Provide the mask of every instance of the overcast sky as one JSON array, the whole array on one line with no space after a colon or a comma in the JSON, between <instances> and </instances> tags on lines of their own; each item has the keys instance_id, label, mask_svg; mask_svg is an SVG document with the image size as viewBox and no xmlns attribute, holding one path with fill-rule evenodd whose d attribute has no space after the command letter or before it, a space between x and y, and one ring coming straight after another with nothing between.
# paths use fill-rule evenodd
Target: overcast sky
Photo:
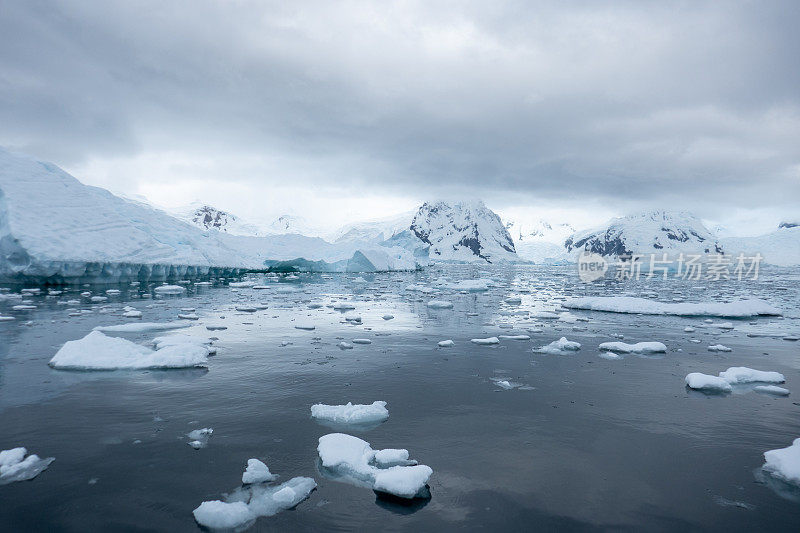
<instances>
[{"instance_id":1,"label":"overcast sky","mask_svg":"<svg viewBox=\"0 0 800 533\"><path fill-rule=\"evenodd\" d=\"M800 1L703 2L699 1L450 2L208 1L76 1L0 0L0 144L59 164L84 182L174 205L201 199L258 222L288 212L335 223L402 212L431 197L480 197L499 212L579 218L584 222L642 208L663 207L695 210L701 217L747 228L770 229L782 218L800 218Z\"/></svg>"}]
</instances>

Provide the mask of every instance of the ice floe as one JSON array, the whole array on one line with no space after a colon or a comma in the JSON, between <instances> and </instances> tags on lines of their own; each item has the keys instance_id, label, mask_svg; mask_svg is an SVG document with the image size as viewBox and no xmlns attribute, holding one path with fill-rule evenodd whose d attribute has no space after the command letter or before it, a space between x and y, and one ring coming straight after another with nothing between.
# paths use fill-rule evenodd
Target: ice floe
<instances>
[{"instance_id":1,"label":"ice floe","mask_svg":"<svg viewBox=\"0 0 800 533\"><path fill-rule=\"evenodd\" d=\"M161 285L153 289L155 294L160 295L180 295L186 292L186 288L178 285Z\"/></svg>"},{"instance_id":2,"label":"ice floe","mask_svg":"<svg viewBox=\"0 0 800 533\"><path fill-rule=\"evenodd\" d=\"M213 433L213 428L203 428L201 429L197 429L190 432L186 435L189 439L188 445L197 450L198 450L207 446L209 440Z\"/></svg>"},{"instance_id":3,"label":"ice floe","mask_svg":"<svg viewBox=\"0 0 800 533\"><path fill-rule=\"evenodd\" d=\"M660 342L642 342L631 344L618 341L606 342L599 345L599 350L621 353L636 353L640 354L661 353L665 353L667 350L666 346Z\"/></svg>"},{"instance_id":4,"label":"ice floe","mask_svg":"<svg viewBox=\"0 0 800 533\"><path fill-rule=\"evenodd\" d=\"M732 388L730 383L721 377L695 372L687 375L685 379L686 384L690 389L712 392L731 392Z\"/></svg>"},{"instance_id":5,"label":"ice floe","mask_svg":"<svg viewBox=\"0 0 800 533\"><path fill-rule=\"evenodd\" d=\"M570 341L565 337L561 337L561 338L546 345L533 350L534 352L555 355L559 355L576 352L580 349L581 345L580 343L574 341Z\"/></svg>"},{"instance_id":6,"label":"ice floe","mask_svg":"<svg viewBox=\"0 0 800 533\"><path fill-rule=\"evenodd\" d=\"M384 456L382 461L377 461L376 456L380 451L373 450L368 442L350 435L339 433L324 435L319 440L318 450L321 471L334 479L352 483L357 485L371 488L377 492L389 494L403 499L430 498L430 493L427 483L433 472L431 468L406 459L403 464L388 466ZM393 458L398 458L398 450L392 450L388 455Z\"/></svg>"},{"instance_id":7,"label":"ice floe","mask_svg":"<svg viewBox=\"0 0 800 533\"><path fill-rule=\"evenodd\" d=\"M245 484L261 483L275 481L279 476L271 473L267 465L258 459L252 458L248 460L246 469L242 475L242 483Z\"/></svg>"},{"instance_id":8,"label":"ice floe","mask_svg":"<svg viewBox=\"0 0 800 533\"><path fill-rule=\"evenodd\" d=\"M317 486L314 479L306 477L296 477L279 485L266 484L278 477L271 474L265 481L244 482L244 486L238 488L226 497L226 501L216 500L202 502L193 512L193 516L199 525L214 530L235 530L240 531L251 525L260 517L273 516L281 511L293 508L306 499ZM256 461L265 467L260 461L252 459L248 462L248 470L252 461Z\"/></svg>"},{"instance_id":9,"label":"ice floe","mask_svg":"<svg viewBox=\"0 0 800 533\"><path fill-rule=\"evenodd\" d=\"M376 401L371 404L353 404L349 402L345 405L336 405L316 404L311 407L311 417L329 427L333 426L338 429L370 429L389 419L389 414L385 401Z\"/></svg>"},{"instance_id":10,"label":"ice floe","mask_svg":"<svg viewBox=\"0 0 800 533\"><path fill-rule=\"evenodd\" d=\"M38 455L32 454L26 457L27 449L23 447L18 447L8 450L0 451L0 485L33 479L48 467L55 459L52 457L42 459Z\"/></svg>"},{"instance_id":11,"label":"ice floe","mask_svg":"<svg viewBox=\"0 0 800 533\"><path fill-rule=\"evenodd\" d=\"M667 303L641 298L622 296L614 297L584 297L567 299L562 305L567 308L622 313L687 316L750 317L759 315L774 316L782 315L781 311L763 300L755 299L743 300L732 302Z\"/></svg>"},{"instance_id":12,"label":"ice floe","mask_svg":"<svg viewBox=\"0 0 800 533\"><path fill-rule=\"evenodd\" d=\"M134 322L130 323L108 326L96 326L94 330L107 333L137 333L146 332L165 331L189 327L192 325L185 322L171 322L163 323L141 322Z\"/></svg>"},{"instance_id":13,"label":"ice floe","mask_svg":"<svg viewBox=\"0 0 800 533\"><path fill-rule=\"evenodd\" d=\"M755 370L747 367L732 367L719 374L721 378L732 384L763 383L781 383L785 382L785 376L779 372Z\"/></svg>"},{"instance_id":14,"label":"ice floe","mask_svg":"<svg viewBox=\"0 0 800 533\"><path fill-rule=\"evenodd\" d=\"M732 349L728 347L721 344L715 344L717 345L712 345L708 346L708 351L717 352L730 352L733 350Z\"/></svg>"},{"instance_id":15,"label":"ice floe","mask_svg":"<svg viewBox=\"0 0 800 533\"><path fill-rule=\"evenodd\" d=\"M205 346L193 343L174 344L155 351L125 339L107 336L100 331L92 331L82 339L66 342L49 362L50 366L57 369L88 370L140 369L151 368L181 368L205 366L209 352Z\"/></svg>"},{"instance_id":16,"label":"ice floe","mask_svg":"<svg viewBox=\"0 0 800 533\"><path fill-rule=\"evenodd\" d=\"M438 309L450 309L454 306L452 302L443 300L432 300L427 303L427 308Z\"/></svg>"},{"instance_id":17,"label":"ice floe","mask_svg":"<svg viewBox=\"0 0 800 533\"><path fill-rule=\"evenodd\" d=\"M773 476L785 482L796 486L800 486L800 438L797 438L789 447L764 452L765 463L762 467L763 470Z\"/></svg>"},{"instance_id":18,"label":"ice floe","mask_svg":"<svg viewBox=\"0 0 800 533\"><path fill-rule=\"evenodd\" d=\"M460 280L456 282L446 284L445 288L458 291L478 292L487 291L495 285L491 280L485 279L466 279L464 280Z\"/></svg>"},{"instance_id":19,"label":"ice floe","mask_svg":"<svg viewBox=\"0 0 800 533\"><path fill-rule=\"evenodd\" d=\"M471 339L471 342L478 345L492 345L499 344L500 342L499 337L489 337L487 338L477 338Z\"/></svg>"},{"instance_id":20,"label":"ice floe","mask_svg":"<svg viewBox=\"0 0 800 533\"><path fill-rule=\"evenodd\" d=\"M439 341L438 344L439 347L453 347L455 344L453 340L447 340Z\"/></svg>"}]
</instances>

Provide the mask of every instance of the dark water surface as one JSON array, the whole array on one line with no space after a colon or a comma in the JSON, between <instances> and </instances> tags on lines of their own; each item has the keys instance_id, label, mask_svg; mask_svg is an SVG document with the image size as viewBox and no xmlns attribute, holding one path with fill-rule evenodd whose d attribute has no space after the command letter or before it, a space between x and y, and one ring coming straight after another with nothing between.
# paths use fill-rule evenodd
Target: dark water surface
<instances>
[{"instance_id":1,"label":"dark water surface","mask_svg":"<svg viewBox=\"0 0 800 533\"><path fill-rule=\"evenodd\" d=\"M38 310L13 312L18 301L0 302L0 313L18 318L0 325L0 450L20 446L56 461L34 480L0 486L0 531L198 531L192 512L202 501L218 499L238 486L248 458L261 458L283 482L295 476L315 477L319 488L295 509L258 520L250 531L488 530L591 530L708 531L800 530L800 501L758 479L764 451L788 446L800 433L800 344L781 337L800 333L798 271L767 272L759 282L721 282L706 286L674 280L585 286L570 268L521 267L498 269L453 266L406 274L308 276L292 281L258 278L272 288L263 290L189 286L187 296L143 300L136 288L93 305L75 289L60 296L30 296ZM404 507L378 498L372 491L327 479L317 470L317 438L332 431L309 418L312 403L369 403L386 400L391 418L375 429L357 434L377 448L407 448L413 458L432 467L431 500ZM123 304L142 310L144 322L173 321L181 308L196 307L201 319L184 332L219 337L207 370L71 372L50 369L46 364L64 342L85 336L94 326L131 322L120 317ZM561 297L586 293L643 295L652 292L665 302L676 297L694 301L716 301L739 296L764 298L785 311L785 317L735 320L731 331L704 324L703 318L661 317L575 311L564 321L531 319L525 312L556 309ZM784 372L792 396L777 398L742 389L726 396L708 396L686 390L683 377L693 371L716 374L733 365ZM615 340L621 334L626 342L662 341L670 348L666 356L599 358L598 343ZM486 293L462 293L445 289L446 280L491 276L499 285ZM534 354L531 350L563 336L583 344L579 353L560 356ZM470 338L530 332L531 341L505 341L494 347L473 346ZM203 427L215 429L206 449L192 450L185 433ZM348 323L330 305L341 300L353 303L363 323ZM433 298L453 301L455 309L429 310L425 303ZM233 308L240 303L265 303L267 309L245 314ZM338 342L368 337L373 343L340 351ZM436 296L405 290L411 283L441 290ZM706 347L719 342L734 349L731 353L710 353ZM165 333L123 334L142 343ZM494 382L500 378L523 386L505 391ZM523 297L520 306L503 303L510 294ZM315 323L316 331L296 330L295 323ZM455 348L437 348L438 340L454 339ZM77 318L66 316L74 308L93 311ZM227 331L207 331L205 325L228 325ZM82 300L78 307L57 304L70 299Z\"/></svg>"}]
</instances>

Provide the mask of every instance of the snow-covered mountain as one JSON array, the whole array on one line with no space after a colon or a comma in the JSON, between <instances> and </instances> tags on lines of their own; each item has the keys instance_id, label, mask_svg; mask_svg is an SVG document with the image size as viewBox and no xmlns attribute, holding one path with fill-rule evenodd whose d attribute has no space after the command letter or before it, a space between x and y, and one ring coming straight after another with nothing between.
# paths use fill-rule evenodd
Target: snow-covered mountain
<instances>
[{"instance_id":1,"label":"snow-covered mountain","mask_svg":"<svg viewBox=\"0 0 800 533\"><path fill-rule=\"evenodd\" d=\"M344 226L331 235L329 239L333 242L380 242L388 240L404 231L409 230L416 211L411 211L400 214L375 220L352 223Z\"/></svg>"},{"instance_id":2,"label":"snow-covered mountain","mask_svg":"<svg viewBox=\"0 0 800 533\"><path fill-rule=\"evenodd\" d=\"M566 240L565 247L568 252L589 251L605 256L625 256L633 254L646 256L666 253L671 256L681 253L692 254L711 254L722 253L723 249L716 236L706 228L700 219L688 212L675 212L656 210L613 219L602 227L575 233Z\"/></svg>"},{"instance_id":3,"label":"snow-covered mountain","mask_svg":"<svg viewBox=\"0 0 800 533\"><path fill-rule=\"evenodd\" d=\"M103 189L84 185L55 165L12 153L0 148L0 279L17 280L32 278L60 281L68 280L115 281L126 279L152 280L239 269L263 268L280 261L285 266L298 265L319 270L413 270L417 264L410 251L397 247L332 244L321 239L295 235L275 235L267 237L248 237L231 235L221 231L205 231L152 207L120 198Z\"/></svg>"},{"instance_id":4,"label":"snow-covered mountain","mask_svg":"<svg viewBox=\"0 0 800 533\"><path fill-rule=\"evenodd\" d=\"M268 234L293 234L311 236L321 236L322 232L308 223L303 217L289 214L284 214L275 219L266 229Z\"/></svg>"},{"instance_id":5,"label":"snow-covered mountain","mask_svg":"<svg viewBox=\"0 0 800 533\"><path fill-rule=\"evenodd\" d=\"M735 257L742 253L749 257L754 257L758 252L763 258L763 262L778 266L787 266L800 265L800 224L781 222L777 230L766 234L753 237L731 237L720 239L727 253Z\"/></svg>"},{"instance_id":6,"label":"snow-covered mountain","mask_svg":"<svg viewBox=\"0 0 800 533\"><path fill-rule=\"evenodd\" d=\"M516 252L520 259L538 263L562 261L567 260L569 256L564 246L566 239L575 232L575 228L569 223L553 223L540 219L534 222L525 222L518 220L506 220L505 226L514 242Z\"/></svg>"},{"instance_id":7,"label":"snow-covered mountain","mask_svg":"<svg viewBox=\"0 0 800 533\"><path fill-rule=\"evenodd\" d=\"M206 230L216 230L234 235L251 236L262 236L267 234L257 226L253 224L246 223L231 213L222 210L202 202L196 201L187 206L170 210L176 217L200 228Z\"/></svg>"},{"instance_id":8,"label":"snow-covered mountain","mask_svg":"<svg viewBox=\"0 0 800 533\"><path fill-rule=\"evenodd\" d=\"M491 263L518 260L513 241L498 215L489 209L480 200L451 202L441 201L424 203L418 210L411 223L410 232L429 247L429 257L433 260L473 262L482 260Z\"/></svg>"},{"instance_id":9,"label":"snow-covered mountain","mask_svg":"<svg viewBox=\"0 0 800 533\"><path fill-rule=\"evenodd\" d=\"M516 220L509 220L505 222L505 226L515 243L529 241L533 241L557 243L563 244L566 239L573 234L576 230L570 223L551 223L540 218L537 222L529 223Z\"/></svg>"}]
</instances>

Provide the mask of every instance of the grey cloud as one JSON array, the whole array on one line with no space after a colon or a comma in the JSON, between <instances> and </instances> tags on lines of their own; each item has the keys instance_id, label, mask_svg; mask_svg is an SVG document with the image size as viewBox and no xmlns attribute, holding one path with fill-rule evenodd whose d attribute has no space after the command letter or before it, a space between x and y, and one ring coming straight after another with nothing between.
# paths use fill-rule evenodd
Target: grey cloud
<instances>
[{"instance_id":1,"label":"grey cloud","mask_svg":"<svg viewBox=\"0 0 800 533\"><path fill-rule=\"evenodd\" d=\"M56 2L9 0L0 4L0 142L70 165L95 157L113 157L163 150L225 155L263 154L303 161L316 172L282 176L253 174L253 183L286 178L397 192L413 188L425 194L457 189L498 198L513 196L547 199L605 199L622 203L675 203L690 207L789 205L800 200L800 86L796 55L800 47L800 5L796 2L447 2L443 3L293 2Z\"/></svg>"}]
</instances>

